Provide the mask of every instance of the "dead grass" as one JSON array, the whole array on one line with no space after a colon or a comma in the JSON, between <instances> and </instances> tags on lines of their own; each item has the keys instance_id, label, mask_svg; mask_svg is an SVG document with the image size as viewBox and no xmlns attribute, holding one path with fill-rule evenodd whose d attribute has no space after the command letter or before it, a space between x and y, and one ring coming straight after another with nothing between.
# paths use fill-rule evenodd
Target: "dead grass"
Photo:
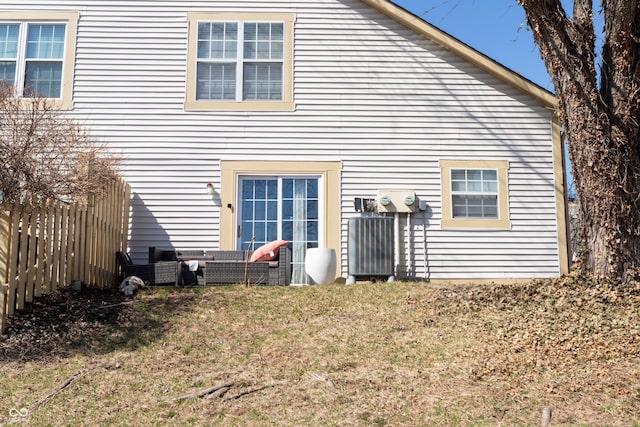
<instances>
[{"instance_id":1,"label":"dead grass","mask_svg":"<svg viewBox=\"0 0 640 427\"><path fill-rule=\"evenodd\" d=\"M542 407L553 407L552 425L640 426L640 289L586 288L575 280L507 286L437 286L421 283L360 283L350 286L244 288L239 286L208 288L144 290L130 303L115 306L117 322L85 321L83 339L58 342L44 354L7 351L12 334L4 338L3 385L0 389L0 425L12 421L24 407L30 425L130 425L135 420L136 425L267 425L452 426L539 425ZM225 382L233 384L221 397L176 399Z\"/></svg>"}]
</instances>

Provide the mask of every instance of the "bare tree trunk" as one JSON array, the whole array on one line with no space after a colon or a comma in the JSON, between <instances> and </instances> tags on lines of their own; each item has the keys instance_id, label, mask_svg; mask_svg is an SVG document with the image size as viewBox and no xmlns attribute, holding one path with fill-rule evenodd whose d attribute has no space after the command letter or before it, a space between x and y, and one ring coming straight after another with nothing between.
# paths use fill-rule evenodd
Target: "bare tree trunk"
<instances>
[{"instance_id":1,"label":"bare tree trunk","mask_svg":"<svg viewBox=\"0 0 640 427\"><path fill-rule=\"evenodd\" d=\"M595 34L592 0L575 0L573 16L569 19L559 0L517 0L525 9L528 22L554 84L559 103L559 115L564 125L575 182L581 208L583 246L587 250L581 257L586 269L600 276L619 277L626 281L627 273L639 267L640 253L640 149L639 115L640 101L640 53L638 41L640 34L640 0L602 0L605 23L605 39L602 56L601 81L597 82L595 47Z\"/></svg>"}]
</instances>

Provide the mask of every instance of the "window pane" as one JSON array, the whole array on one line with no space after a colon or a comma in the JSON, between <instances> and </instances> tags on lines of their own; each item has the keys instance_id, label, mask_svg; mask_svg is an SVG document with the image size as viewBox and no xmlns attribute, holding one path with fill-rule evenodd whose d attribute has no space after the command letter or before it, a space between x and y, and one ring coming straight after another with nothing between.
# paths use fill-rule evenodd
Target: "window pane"
<instances>
[{"instance_id":1,"label":"window pane","mask_svg":"<svg viewBox=\"0 0 640 427\"><path fill-rule=\"evenodd\" d=\"M244 58L247 59L255 59L257 55L256 53L257 49L256 44L255 42L246 42L245 40L244 47Z\"/></svg>"},{"instance_id":2,"label":"window pane","mask_svg":"<svg viewBox=\"0 0 640 427\"><path fill-rule=\"evenodd\" d=\"M308 200L307 203L307 218L310 219L318 219L318 202L315 200Z\"/></svg>"},{"instance_id":3,"label":"window pane","mask_svg":"<svg viewBox=\"0 0 640 427\"><path fill-rule=\"evenodd\" d=\"M466 181L452 181L452 191L457 192L466 192Z\"/></svg>"},{"instance_id":4,"label":"window pane","mask_svg":"<svg viewBox=\"0 0 640 427\"><path fill-rule=\"evenodd\" d=\"M452 180L462 181L466 181L466 170L462 169L452 169L451 172L451 176Z\"/></svg>"},{"instance_id":5,"label":"window pane","mask_svg":"<svg viewBox=\"0 0 640 427\"><path fill-rule=\"evenodd\" d=\"M264 180L254 180L255 184L254 189L255 199L265 199L266 197L266 181Z\"/></svg>"},{"instance_id":6,"label":"window pane","mask_svg":"<svg viewBox=\"0 0 640 427\"><path fill-rule=\"evenodd\" d=\"M276 220L278 212L277 207L278 209L278 204L276 200L269 200L267 203L267 219L272 220Z\"/></svg>"},{"instance_id":7,"label":"window pane","mask_svg":"<svg viewBox=\"0 0 640 427\"><path fill-rule=\"evenodd\" d=\"M467 211L466 216L471 217L476 217L483 218L483 203L482 199L474 196L469 196L466 198L467 206Z\"/></svg>"},{"instance_id":8,"label":"window pane","mask_svg":"<svg viewBox=\"0 0 640 427\"><path fill-rule=\"evenodd\" d=\"M452 195L453 213L453 217L456 218L498 218L497 200L497 196L486 196L464 195Z\"/></svg>"},{"instance_id":9,"label":"window pane","mask_svg":"<svg viewBox=\"0 0 640 427\"><path fill-rule=\"evenodd\" d=\"M452 214L454 218L461 217L467 217L467 208L466 199L464 196L452 195Z\"/></svg>"},{"instance_id":10,"label":"window pane","mask_svg":"<svg viewBox=\"0 0 640 427\"><path fill-rule=\"evenodd\" d=\"M498 218L497 202L497 198L493 200L487 199L486 198L483 208L483 214L485 218Z\"/></svg>"},{"instance_id":11,"label":"window pane","mask_svg":"<svg viewBox=\"0 0 640 427\"><path fill-rule=\"evenodd\" d=\"M293 218L293 201L290 199L284 199L282 202L282 211L283 209L282 215L283 219L288 220L294 219Z\"/></svg>"},{"instance_id":12,"label":"window pane","mask_svg":"<svg viewBox=\"0 0 640 427\"><path fill-rule=\"evenodd\" d=\"M248 242L250 241L252 236L253 236L253 226L252 222L248 221L244 221L242 224L242 232L241 241L244 242Z\"/></svg>"},{"instance_id":13,"label":"window pane","mask_svg":"<svg viewBox=\"0 0 640 427\"><path fill-rule=\"evenodd\" d=\"M268 181L267 182L267 199L272 200L277 200L278 195L277 191L278 185L277 180L270 180Z\"/></svg>"},{"instance_id":14,"label":"window pane","mask_svg":"<svg viewBox=\"0 0 640 427\"><path fill-rule=\"evenodd\" d=\"M276 63L247 63L244 67L244 90L243 99L248 100L282 100L282 64Z\"/></svg>"},{"instance_id":15,"label":"window pane","mask_svg":"<svg viewBox=\"0 0 640 427\"><path fill-rule=\"evenodd\" d=\"M253 190L254 180L249 180L247 179L242 181L242 198L245 199L253 199Z\"/></svg>"},{"instance_id":16,"label":"window pane","mask_svg":"<svg viewBox=\"0 0 640 427\"><path fill-rule=\"evenodd\" d=\"M316 179L310 179L308 180L307 181L307 197L312 198L318 198L318 180Z\"/></svg>"},{"instance_id":17,"label":"window pane","mask_svg":"<svg viewBox=\"0 0 640 427\"><path fill-rule=\"evenodd\" d=\"M257 30L257 23L245 23L244 30L244 52L243 57L246 59L256 59Z\"/></svg>"},{"instance_id":18,"label":"window pane","mask_svg":"<svg viewBox=\"0 0 640 427\"><path fill-rule=\"evenodd\" d=\"M267 233L265 243L275 240L278 238L278 225L277 221L271 221L267 222Z\"/></svg>"},{"instance_id":19,"label":"window pane","mask_svg":"<svg viewBox=\"0 0 640 427\"><path fill-rule=\"evenodd\" d=\"M269 23L258 23L257 25L258 29L257 34L258 40L270 40L270 34L271 24Z\"/></svg>"},{"instance_id":20,"label":"window pane","mask_svg":"<svg viewBox=\"0 0 640 427\"><path fill-rule=\"evenodd\" d=\"M244 47L244 59L283 59L283 53L284 27L282 23L268 23L262 22L260 23L246 23L245 26L244 38L245 42Z\"/></svg>"},{"instance_id":21,"label":"window pane","mask_svg":"<svg viewBox=\"0 0 640 427\"><path fill-rule=\"evenodd\" d=\"M266 232L266 224L263 222L255 222L254 224L253 237L254 235L256 241L262 242L266 242L267 237Z\"/></svg>"},{"instance_id":22,"label":"window pane","mask_svg":"<svg viewBox=\"0 0 640 427\"><path fill-rule=\"evenodd\" d=\"M306 194L306 180L302 179L295 179L294 182L294 194L293 198L299 200L305 198Z\"/></svg>"},{"instance_id":23,"label":"window pane","mask_svg":"<svg viewBox=\"0 0 640 427\"><path fill-rule=\"evenodd\" d=\"M256 41L257 39L257 28L258 24L256 23L245 23L244 28L244 37L245 41Z\"/></svg>"},{"instance_id":24,"label":"window pane","mask_svg":"<svg viewBox=\"0 0 640 427\"><path fill-rule=\"evenodd\" d=\"M24 95L30 97L40 96L50 98L59 98L61 93L62 67L62 62L35 61L31 61L26 64Z\"/></svg>"},{"instance_id":25,"label":"window pane","mask_svg":"<svg viewBox=\"0 0 640 427\"><path fill-rule=\"evenodd\" d=\"M262 200L256 200L254 204L254 218L261 221L266 220L267 215L266 214L266 202Z\"/></svg>"},{"instance_id":26,"label":"window pane","mask_svg":"<svg viewBox=\"0 0 640 427\"><path fill-rule=\"evenodd\" d=\"M27 51L26 58L51 59L63 59L64 49L65 25L61 24L54 25L48 24L30 24L28 29Z\"/></svg>"},{"instance_id":27,"label":"window pane","mask_svg":"<svg viewBox=\"0 0 640 427\"><path fill-rule=\"evenodd\" d=\"M211 25L207 23L200 23L198 26L197 56L199 58L211 58L210 54L211 46L210 48L211 40Z\"/></svg>"},{"instance_id":28,"label":"window pane","mask_svg":"<svg viewBox=\"0 0 640 427\"><path fill-rule=\"evenodd\" d=\"M253 202L250 200L244 199L242 203L243 214L243 218L247 220L252 220L254 216L253 215Z\"/></svg>"},{"instance_id":29,"label":"window pane","mask_svg":"<svg viewBox=\"0 0 640 427\"><path fill-rule=\"evenodd\" d=\"M258 59L267 59L265 60L271 59L270 48L271 46L269 41L258 41L256 44L256 48L255 57Z\"/></svg>"},{"instance_id":30,"label":"window pane","mask_svg":"<svg viewBox=\"0 0 640 427\"><path fill-rule=\"evenodd\" d=\"M282 23L275 23L271 24L271 40L276 41L283 41L284 39L284 27Z\"/></svg>"},{"instance_id":31,"label":"window pane","mask_svg":"<svg viewBox=\"0 0 640 427\"><path fill-rule=\"evenodd\" d=\"M467 192L482 192L482 182L480 181L468 181L467 184Z\"/></svg>"},{"instance_id":32,"label":"window pane","mask_svg":"<svg viewBox=\"0 0 640 427\"><path fill-rule=\"evenodd\" d=\"M483 192L488 192L497 193L498 189L497 182L495 181L488 181L490 182L485 181L483 184Z\"/></svg>"},{"instance_id":33,"label":"window pane","mask_svg":"<svg viewBox=\"0 0 640 427\"><path fill-rule=\"evenodd\" d=\"M483 172L483 180L488 181L497 181L497 171L495 170L489 169L481 171Z\"/></svg>"},{"instance_id":34,"label":"window pane","mask_svg":"<svg viewBox=\"0 0 640 427\"><path fill-rule=\"evenodd\" d=\"M498 193L497 171L492 169L480 170L469 170L451 169L451 189L453 192L484 193Z\"/></svg>"},{"instance_id":35,"label":"window pane","mask_svg":"<svg viewBox=\"0 0 640 427\"><path fill-rule=\"evenodd\" d=\"M235 100L235 87L236 83L235 76L235 64L204 63L200 62L197 67L197 76L196 99L211 100Z\"/></svg>"},{"instance_id":36,"label":"window pane","mask_svg":"<svg viewBox=\"0 0 640 427\"><path fill-rule=\"evenodd\" d=\"M235 59L237 56L237 23L205 22L198 23L198 48L197 57L203 59Z\"/></svg>"},{"instance_id":37,"label":"window pane","mask_svg":"<svg viewBox=\"0 0 640 427\"><path fill-rule=\"evenodd\" d=\"M293 222L291 221L283 221L282 226L282 239L290 241L294 240L293 239Z\"/></svg>"},{"instance_id":38,"label":"window pane","mask_svg":"<svg viewBox=\"0 0 640 427\"><path fill-rule=\"evenodd\" d=\"M466 171L464 170L453 169L450 173L451 173L451 181L452 191L457 192L466 192Z\"/></svg>"},{"instance_id":39,"label":"window pane","mask_svg":"<svg viewBox=\"0 0 640 427\"><path fill-rule=\"evenodd\" d=\"M498 191L497 180L497 170L483 170L483 192L492 192L496 193Z\"/></svg>"},{"instance_id":40,"label":"window pane","mask_svg":"<svg viewBox=\"0 0 640 427\"><path fill-rule=\"evenodd\" d=\"M467 178L468 181L472 181L479 182L482 180L482 170L466 170Z\"/></svg>"},{"instance_id":41,"label":"window pane","mask_svg":"<svg viewBox=\"0 0 640 427\"><path fill-rule=\"evenodd\" d=\"M8 61L0 61L0 84L5 84L10 86L15 83L15 73L16 63Z\"/></svg>"},{"instance_id":42,"label":"window pane","mask_svg":"<svg viewBox=\"0 0 640 427\"><path fill-rule=\"evenodd\" d=\"M0 24L0 58L7 59L16 59L17 57L19 26L14 24Z\"/></svg>"},{"instance_id":43,"label":"window pane","mask_svg":"<svg viewBox=\"0 0 640 427\"><path fill-rule=\"evenodd\" d=\"M318 237L318 221L307 221L307 240L314 243L310 246L307 247L317 247Z\"/></svg>"},{"instance_id":44,"label":"window pane","mask_svg":"<svg viewBox=\"0 0 640 427\"><path fill-rule=\"evenodd\" d=\"M283 193L283 197L286 199L291 199L293 196L293 179L283 179L282 181Z\"/></svg>"},{"instance_id":45,"label":"window pane","mask_svg":"<svg viewBox=\"0 0 640 427\"><path fill-rule=\"evenodd\" d=\"M274 59L275 60L279 59L283 59L284 46L283 42L272 42L271 45L271 50L270 59Z\"/></svg>"}]
</instances>

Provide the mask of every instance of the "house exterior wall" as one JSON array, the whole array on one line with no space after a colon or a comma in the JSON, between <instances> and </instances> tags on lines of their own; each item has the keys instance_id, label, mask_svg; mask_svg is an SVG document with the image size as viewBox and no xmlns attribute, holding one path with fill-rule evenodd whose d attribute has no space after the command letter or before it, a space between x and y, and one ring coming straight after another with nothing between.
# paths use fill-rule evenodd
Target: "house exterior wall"
<instances>
[{"instance_id":1,"label":"house exterior wall","mask_svg":"<svg viewBox=\"0 0 640 427\"><path fill-rule=\"evenodd\" d=\"M73 107L68 113L86 125L97 139L125 158L121 173L133 189L129 247L135 261L144 261L149 246L171 246L184 249L217 249L227 244L221 227L228 204L223 199L221 166L225 161L340 162L339 198L325 203L337 205L337 251L339 255L339 275L347 276L348 218L359 215L353 208L353 197L374 197L379 189L408 188L429 205L427 211L399 217L401 233L399 276L437 280L511 279L559 276L563 271L563 221L557 197L559 158L554 150L553 111L543 103L358 0L218 1L20 0L0 4L0 21L3 11L73 11L79 13L74 76ZM185 75L187 67L188 13L200 12L294 14L293 77L294 111L185 111ZM507 160L510 229L446 229L442 227L442 190L440 160ZM208 181L217 189L213 197L205 193Z\"/></svg>"}]
</instances>

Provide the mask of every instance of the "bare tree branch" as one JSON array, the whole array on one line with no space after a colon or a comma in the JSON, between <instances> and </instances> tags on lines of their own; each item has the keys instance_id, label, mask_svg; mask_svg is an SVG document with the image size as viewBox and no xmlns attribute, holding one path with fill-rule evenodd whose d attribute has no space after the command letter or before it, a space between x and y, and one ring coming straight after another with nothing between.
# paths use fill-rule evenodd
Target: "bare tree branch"
<instances>
[{"instance_id":1,"label":"bare tree branch","mask_svg":"<svg viewBox=\"0 0 640 427\"><path fill-rule=\"evenodd\" d=\"M94 197L100 197L111 182L117 179L117 170L121 159L109 153L105 146L98 144L80 125L57 110L46 99L36 98L27 100L14 97L13 88L6 85L0 85L0 163L3 169L0 175L0 190L2 194L2 203L6 205L23 206L30 204L37 204L44 199L56 199L68 202L77 201L86 202Z\"/></svg>"}]
</instances>

